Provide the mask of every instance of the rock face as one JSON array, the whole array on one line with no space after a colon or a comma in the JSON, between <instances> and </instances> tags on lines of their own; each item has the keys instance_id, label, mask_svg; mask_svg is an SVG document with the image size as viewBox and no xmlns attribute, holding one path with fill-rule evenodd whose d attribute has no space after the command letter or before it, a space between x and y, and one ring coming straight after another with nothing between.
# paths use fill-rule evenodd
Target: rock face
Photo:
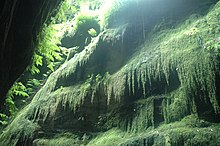
<instances>
[{"instance_id":1,"label":"rock face","mask_svg":"<svg viewBox=\"0 0 220 146\"><path fill-rule=\"evenodd\" d=\"M30 104L21 111L8 127L6 127L0 136L0 145L78 145L105 146L114 145L177 145L216 145L220 142L219 137L220 108L219 79L219 49L213 50L218 40L220 12L220 2L216 3L212 9L205 11L211 6L195 3L189 9L183 10L191 3L177 3L183 6L181 18L171 15L170 11L177 11L177 4L171 9L161 8L161 15L166 12L168 19L155 19L150 23L151 17L154 13L146 13L144 8L149 6L144 2L135 5L131 2L109 20L108 27L92 40L90 44L81 52L77 54L53 73L50 76L45 84L37 93ZM191 9L204 8L202 15L196 14L190 15ZM122 21L120 17L132 8L133 12ZM144 15L144 17L140 16L140 8ZM113 20L120 23L116 25ZM175 23L167 20L175 20Z\"/></svg>"},{"instance_id":2,"label":"rock face","mask_svg":"<svg viewBox=\"0 0 220 146\"><path fill-rule=\"evenodd\" d=\"M60 3L60 0L41 0L37 1L21 0L10 0L12 1L5 0L1 0L0 5L0 23L1 21L0 28L0 43L1 41L0 48L0 86L1 84L0 93L0 101L1 107L4 102L6 94L10 87L17 78L23 73L32 58L34 47L35 49L37 33L40 31L41 27L48 17Z\"/></svg>"}]
</instances>

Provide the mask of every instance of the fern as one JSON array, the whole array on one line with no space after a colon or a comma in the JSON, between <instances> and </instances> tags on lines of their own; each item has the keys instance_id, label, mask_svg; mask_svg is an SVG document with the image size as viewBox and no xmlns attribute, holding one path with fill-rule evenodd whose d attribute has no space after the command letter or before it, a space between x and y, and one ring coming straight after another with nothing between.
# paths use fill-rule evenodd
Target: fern
<instances>
[{"instance_id":1,"label":"fern","mask_svg":"<svg viewBox=\"0 0 220 146\"><path fill-rule=\"evenodd\" d=\"M7 125L8 123L7 118L8 120L8 116L4 114L0 113L0 125Z\"/></svg>"},{"instance_id":2,"label":"fern","mask_svg":"<svg viewBox=\"0 0 220 146\"><path fill-rule=\"evenodd\" d=\"M62 58L63 54L62 55L60 48L56 45L61 44L60 40L61 38L60 30L56 28L56 24L68 21L73 18L74 18L78 10L79 12L78 6L73 4L71 0L66 0L68 1L64 1L58 9L55 16L50 18L46 21L37 37L37 41L38 43L36 48L32 59L32 63L28 68L29 71L33 74L38 74L41 72L40 68L41 66L46 67L50 70L54 72L55 62L59 62L64 59Z\"/></svg>"},{"instance_id":3,"label":"fern","mask_svg":"<svg viewBox=\"0 0 220 146\"><path fill-rule=\"evenodd\" d=\"M50 20L48 19L45 23L41 29L37 37L37 42L35 50L32 59L32 63L28 66L26 74L32 73L31 74L39 77L40 76L35 74L41 74L42 68L48 67L46 68L48 68L46 72L48 72L48 70L54 71L55 62L59 62L62 58L62 53L60 52L60 48L56 45L60 43L60 39L59 30L54 28L54 24L60 23L67 20L67 15L71 15L71 13L76 12L76 10L75 6L70 5L67 1L64 1L56 15L56 16L51 18ZM7 120L8 116L13 116L17 111L18 110L14 102L15 98L20 97L26 97L35 93L37 88L35 88L40 86L43 80L31 79L28 80L26 84L25 85L20 82L15 82L11 88L8 92L6 96L6 101L5 105L6 105L5 113L0 113L0 124L3 125L7 124ZM46 75L45 74L40 77L41 78ZM50 24L48 24L48 20L49 20Z\"/></svg>"},{"instance_id":4,"label":"fern","mask_svg":"<svg viewBox=\"0 0 220 146\"><path fill-rule=\"evenodd\" d=\"M36 66L42 66L43 64L43 60L42 62L43 58L43 57L35 53L34 54L34 59L36 62L35 61Z\"/></svg>"},{"instance_id":5,"label":"fern","mask_svg":"<svg viewBox=\"0 0 220 146\"><path fill-rule=\"evenodd\" d=\"M39 67L44 65L48 67L51 71L54 71L54 67L53 62L62 60L60 49L57 45L58 44L60 44L60 41L57 34L58 32L54 29L52 24L48 26L44 26L42 31L38 36L38 42L39 42L36 50L33 56L33 60L32 64L28 67L28 70L33 74L39 74L40 72L40 71ZM44 61L45 60L47 61Z\"/></svg>"},{"instance_id":6,"label":"fern","mask_svg":"<svg viewBox=\"0 0 220 146\"><path fill-rule=\"evenodd\" d=\"M33 74L38 74L41 72L39 68L41 66L46 66L49 70L54 71L54 62L63 60L62 59L62 53L60 53L60 48L56 45L61 43L60 40L60 31L55 28L55 24L60 23L67 20L66 12L71 9L73 11L74 11L73 6L68 5L67 2L64 2L61 6L56 16L51 18L51 20L50 24L44 24L41 31L38 35L37 37L37 41L38 43L36 48L32 59L32 63L28 68L29 71Z\"/></svg>"},{"instance_id":7,"label":"fern","mask_svg":"<svg viewBox=\"0 0 220 146\"><path fill-rule=\"evenodd\" d=\"M42 84L42 81L44 80L39 80L34 78L32 79L28 79L26 86L27 87L27 91L29 95L33 95L35 92L36 94L36 92Z\"/></svg>"},{"instance_id":8,"label":"fern","mask_svg":"<svg viewBox=\"0 0 220 146\"><path fill-rule=\"evenodd\" d=\"M26 87L20 82L15 82L8 92L6 96L6 110L5 108L7 115L4 113L0 113L0 125L7 125L8 123L9 116L14 116L16 113L18 109L17 108L15 104L14 99L16 97L26 97L30 96L28 95Z\"/></svg>"},{"instance_id":9,"label":"fern","mask_svg":"<svg viewBox=\"0 0 220 146\"><path fill-rule=\"evenodd\" d=\"M9 98L9 97L14 98L14 95L19 96L28 97L29 96L26 92L26 87L20 82L15 82L7 94L6 97Z\"/></svg>"},{"instance_id":10,"label":"fern","mask_svg":"<svg viewBox=\"0 0 220 146\"><path fill-rule=\"evenodd\" d=\"M27 82L27 86L32 87L32 88L40 85L41 84L40 80L34 79L29 79Z\"/></svg>"},{"instance_id":11,"label":"fern","mask_svg":"<svg viewBox=\"0 0 220 146\"><path fill-rule=\"evenodd\" d=\"M18 110L15 104L14 99L16 97L26 97L30 96L28 95L26 87L20 82L15 82L8 92L6 96L6 105L5 103L6 107L6 113L9 112L7 115L4 113L0 113L0 125L7 125L8 123L9 116L14 116L17 111Z\"/></svg>"}]
</instances>

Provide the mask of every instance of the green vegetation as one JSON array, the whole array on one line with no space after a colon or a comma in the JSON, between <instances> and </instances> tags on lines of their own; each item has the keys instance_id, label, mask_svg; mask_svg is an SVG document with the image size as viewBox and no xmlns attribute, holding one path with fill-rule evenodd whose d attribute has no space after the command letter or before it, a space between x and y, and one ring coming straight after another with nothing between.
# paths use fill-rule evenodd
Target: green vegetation
<instances>
[{"instance_id":1,"label":"green vegetation","mask_svg":"<svg viewBox=\"0 0 220 146\"><path fill-rule=\"evenodd\" d=\"M12 116L13 114L16 110L15 103L14 104L13 100L15 97L16 96L28 97L30 95L28 95L26 87L20 82L15 82L15 83L9 91L7 95L6 96L6 103L9 108L9 111Z\"/></svg>"},{"instance_id":2,"label":"green vegetation","mask_svg":"<svg viewBox=\"0 0 220 146\"><path fill-rule=\"evenodd\" d=\"M15 115L17 109L14 100L15 98L19 100L19 98L23 101L22 97L25 97L34 95L38 89L39 86L41 86L47 76L52 72L62 63L64 58L63 54L58 46L60 42L62 36L62 32L60 32L60 28L58 23L61 23L73 18L76 11L76 6L71 5L69 1L63 2L57 11L55 16L47 20L42 27L38 35L37 39L37 43L35 51L33 55L32 62L27 68L26 72L23 75L27 77L22 77L16 81L9 91L6 98L6 106L5 113L2 113L0 117L2 123L6 124L7 122L3 119L8 119L8 117Z\"/></svg>"},{"instance_id":3,"label":"green vegetation","mask_svg":"<svg viewBox=\"0 0 220 146\"><path fill-rule=\"evenodd\" d=\"M82 33L89 30L90 27L94 27L93 29L97 30L95 31L100 31L99 26L97 23L97 18L94 16L87 15L83 14L77 16L75 22L76 20L76 25L74 29L76 30L74 31L80 31L78 32Z\"/></svg>"},{"instance_id":4,"label":"green vegetation","mask_svg":"<svg viewBox=\"0 0 220 146\"><path fill-rule=\"evenodd\" d=\"M108 1L104 4L102 6L100 10L100 13L103 14L99 16L100 18L100 25L102 29L102 30L106 28L110 28L109 27L112 23L114 20L114 19L117 15L117 14L122 6L122 2L124 4L126 4L127 0L123 1L124 2L116 0L111 0L113 1Z\"/></svg>"},{"instance_id":5,"label":"green vegetation","mask_svg":"<svg viewBox=\"0 0 220 146\"><path fill-rule=\"evenodd\" d=\"M58 52L60 52L60 48L56 45L59 44L60 44L60 42L58 38L54 36L58 36L56 31L51 24L50 26L46 27L44 27L39 37L39 41L38 48L34 54L33 59L33 61L32 65L30 65L29 69L32 74L38 73L39 75L40 71L38 68L38 66L42 66L43 64L43 59L45 59L46 64L48 68L52 71L54 71L54 67L53 62L55 62L55 60L59 60L58 61L62 60L61 54Z\"/></svg>"},{"instance_id":6,"label":"green vegetation","mask_svg":"<svg viewBox=\"0 0 220 146\"><path fill-rule=\"evenodd\" d=\"M2 125L6 125L10 116L11 118L16 114L17 110L16 104L15 104L14 100L20 100L18 99L23 100L22 97L26 97L31 96L36 93L36 86L37 86L41 85L40 80L34 78L38 75L34 75L36 74L40 74L42 80L46 74L41 73L41 70L44 70L45 65L47 67L46 71L47 73L49 68L52 72L54 69L56 62L58 62L62 61L62 55L60 52L60 48L56 45L60 44L60 37L61 37L56 29L54 24L58 21L62 21L66 20L66 16L67 15L63 14L65 9L67 9L67 4L65 3L61 6L60 10L55 17L52 17L51 20L50 24L46 24L48 22L45 22L45 25L42 28L41 32L39 32L37 40L38 44L37 45L32 59L32 63L27 67L27 71L24 74L27 76L25 80L19 79L16 81L8 92L6 96L6 109L4 109L4 113L1 113L0 120ZM30 80L32 80L33 85L30 84ZM32 74L34 76L29 77L30 75L28 74ZM29 79L29 82L25 81ZM69 11L70 7L68 7Z\"/></svg>"},{"instance_id":7,"label":"green vegetation","mask_svg":"<svg viewBox=\"0 0 220 146\"><path fill-rule=\"evenodd\" d=\"M62 61L62 55L63 55L59 47L57 46L62 42L60 42L62 35L62 30L59 30L64 29L58 25L73 18L77 10L75 6L71 5L71 1L65 1L67 2L63 2L57 11L58 11L55 16L50 18L50 20L46 21L44 25L38 35L37 41L38 43L33 56L32 63L28 68L29 71L33 74L37 73L38 75L40 71L39 67L44 65L48 67L51 71L54 71L54 69L56 62Z\"/></svg>"},{"instance_id":8,"label":"green vegetation","mask_svg":"<svg viewBox=\"0 0 220 146\"><path fill-rule=\"evenodd\" d=\"M219 129L219 125L215 124L214 125L210 123L198 119L198 117L194 115L193 115L186 117L180 121L168 124L166 124L162 125L157 128L149 128L143 132L135 133L133 133L125 132L115 128L113 128L110 130L101 134L95 138L91 140L88 144L88 146L99 145L107 146L112 145L120 145L124 146L129 145L142 145L146 144L151 145L163 145L168 146L170 145L175 146L184 145L182 146L193 145L199 145L204 146L209 145L213 146L219 143L220 141L218 137L220 136ZM214 138L217 141L213 141Z\"/></svg>"},{"instance_id":9,"label":"green vegetation","mask_svg":"<svg viewBox=\"0 0 220 146\"><path fill-rule=\"evenodd\" d=\"M37 87L38 89L40 85L41 87L42 82L41 84L42 81L35 79L29 79L27 82L27 92L31 95L33 95L36 91Z\"/></svg>"},{"instance_id":10,"label":"green vegetation","mask_svg":"<svg viewBox=\"0 0 220 146\"><path fill-rule=\"evenodd\" d=\"M34 123L31 121L27 119L24 120L24 115L20 114L18 114L15 120L6 128L2 131L0 139L1 139L0 145L1 144L3 146L9 145L13 146L16 145L24 139L26 139L28 136L31 140L33 138L36 133L39 129L40 128L38 124ZM28 141L26 141L21 144L25 144L24 145L28 143ZM15 124L17 126L9 126ZM6 134L9 133L10 133L10 135Z\"/></svg>"},{"instance_id":11,"label":"green vegetation","mask_svg":"<svg viewBox=\"0 0 220 146\"><path fill-rule=\"evenodd\" d=\"M119 8L123 7L123 2L113 1L114 7L107 9L102 18L82 13L74 14L74 19L70 21L73 26L64 29L58 34L57 29L65 27L67 25L49 25L42 29L42 33L39 37L39 49L35 53L31 70L35 73L41 73L38 67L46 65L52 72L43 85L40 79L28 79L27 85L20 84L9 96L20 95L25 96L27 91L34 95L33 100L21 110L11 124L6 127L0 137L0 145L17 145L21 142L29 142L40 146L47 145L100 145L104 146L115 145L163 145L167 146L174 145L217 145L220 141L219 124L213 122L220 122L214 117L219 117L220 113L219 98L218 100L216 79L219 74L219 37L220 2L204 16L194 17L196 15L188 16L188 20L182 20L171 28L154 28L145 34L144 26L129 24L129 20L123 24L113 25L109 24L120 14ZM74 45L84 48L80 51L74 53L74 57L68 60L56 69L54 63L62 60L62 55L57 44L66 31L72 32L75 37L81 40ZM138 35L144 35L144 41L137 42L138 38L131 37L130 34L143 32ZM42 86L35 95L34 86ZM7 114L0 114L2 119L8 119ZM89 37L93 37L86 46L85 42ZM139 18L142 24L144 18ZM53 22L59 23L61 19ZM77 1L81 3L89 1ZM83 124L77 127L78 123ZM57 33L57 37L52 36Z\"/></svg>"},{"instance_id":12,"label":"green vegetation","mask_svg":"<svg viewBox=\"0 0 220 146\"><path fill-rule=\"evenodd\" d=\"M28 95L26 87L20 82L15 82L9 91L6 96L6 101L5 106L6 104L6 109L4 110L8 111L4 114L5 113L0 113L0 124L3 125L7 125L8 123L9 117L7 116L11 116L11 117L15 116L15 113L16 115L18 109L16 107L14 102L14 98L21 97L26 97L30 96ZM7 113L8 112L10 113Z\"/></svg>"},{"instance_id":13,"label":"green vegetation","mask_svg":"<svg viewBox=\"0 0 220 146\"><path fill-rule=\"evenodd\" d=\"M78 136L74 135L70 133L62 133L64 134L59 134L50 139L36 139L33 143L38 146L53 146L57 145L62 146L71 146L80 145L82 143Z\"/></svg>"},{"instance_id":14,"label":"green vegetation","mask_svg":"<svg viewBox=\"0 0 220 146\"><path fill-rule=\"evenodd\" d=\"M97 36L100 32L100 27L98 23L98 19L97 16L94 16L86 14L78 14L80 15L76 16L75 21L76 25L75 25L74 29L76 40L76 46L81 46L87 45L91 42L91 38ZM93 29L93 33L92 31Z\"/></svg>"},{"instance_id":15,"label":"green vegetation","mask_svg":"<svg viewBox=\"0 0 220 146\"><path fill-rule=\"evenodd\" d=\"M0 119L0 124L3 125L3 126L8 124L7 120L8 118L8 116L4 114L0 113L0 117L1 121Z\"/></svg>"}]
</instances>

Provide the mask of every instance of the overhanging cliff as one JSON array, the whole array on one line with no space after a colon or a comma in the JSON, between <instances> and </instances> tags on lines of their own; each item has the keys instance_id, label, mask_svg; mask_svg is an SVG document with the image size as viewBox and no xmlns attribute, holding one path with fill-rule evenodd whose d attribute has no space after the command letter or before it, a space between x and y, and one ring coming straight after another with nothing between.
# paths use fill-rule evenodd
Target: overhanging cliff
<instances>
[{"instance_id":1,"label":"overhanging cliff","mask_svg":"<svg viewBox=\"0 0 220 146\"><path fill-rule=\"evenodd\" d=\"M37 36L46 20L49 21L48 17L49 18L56 13L56 10L59 6L61 0L46 0L48 1L42 0L37 1L21 0L12 0L10 1L6 0L2 0L0 3L1 10L0 11L0 43L1 41L0 48L0 86L1 84L0 93L0 106L2 111L5 101L6 94L12 85L15 81L25 70L30 63L33 55L34 50L36 46Z\"/></svg>"},{"instance_id":2,"label":"overhanging cliff","mask_svg":"<svg viewBox=\"0 0 220 146\"><path fill-rule=\"evenodd\" d=\"M93 145L161 145L215 145L219 143L220 102L219 87L219 36L219 29L220 6L219 2L213 7L205 5L195 5L191 10L204 8L207 12L193 11L194 14L188 9L180 9L184 12L181 18L171 15L168 10L163 7L161 14L164 18L155 20L149 24L150 17L145 12L146 3L139 2L136 6L130 5L121 6L121 11L117 11L109 17L108 25L84 50L76 55L51 74L44 86L37 92L31 103L22 110L8 127L6 127L0 137L0 145ZM130 6L135 10L122 21L120 16L127 12ZM164 11L170 15L163 16Z\"/></svg>"}]
</instances>

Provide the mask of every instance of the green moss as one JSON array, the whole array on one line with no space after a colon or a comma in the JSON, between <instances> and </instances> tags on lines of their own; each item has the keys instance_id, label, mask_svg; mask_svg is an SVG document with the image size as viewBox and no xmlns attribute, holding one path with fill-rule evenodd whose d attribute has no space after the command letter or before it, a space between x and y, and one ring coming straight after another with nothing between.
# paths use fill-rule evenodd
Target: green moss
<instances>
[{"instance_id":1,"label":"green moss","mask_svg":"<svg viewBox=\"0 0 220 146\"><path fill-rule=\"evenodd\" d=\"M62 65L58 70L51 74L46 83L35 96L31 103L22 112L22 116L18 116L1 135L0 139L7 144L16 145L21 138L31 139L32 135L30 133L36 132L40 126L47 126L45 121L49 118L53 121L56 118L60 105L64 109L68 108L73 114L82 106L85 101L90 101L92 105L96 99L102 98L103 102L108 104L108 108L105 112L109 114L108 118L104 126L111 130L101 133L87 144L89 145L143 145L147 143L150 145L214 145L219 142L218 135L219 125L199 120L200 116L208 112L217 117L220 113L220 109L216 93L215 80L216 74L219 75L219 69L216 67L218 54L214 53L207 48L206 42L218 36L217 30L218 20L220 15L215 15L220 8L220 2L207 15L203 17L191 18L186 22L184 22L175 28L161 31L156 33L153 30L146 38L147 40L135 50L134 54L127 57L121 65L117 66L117 69L108 73L110 67L103 65L97 57L96 53L99 55L106 52L106 47L113 49L117 52L122 52L123 46L117 44L115 35L119 34L119 28L106 30L105 32L99 34L84 50ZM43 138L36 141L39 145L65 145L69 143L73 144L77 143L77 139L66 136L60 136L53 138ZM101 65L104 69L105 73L97 71ZM10 134L17 135L8 140L7 138ZM108 32L111 36L110 43L108 42ZM27 129L24 124L29 124L31 127ZM109 63L118 64L118 60ZM54 128L53 122L51 122L51 127ZM185 117L193 114L193 116ZM171 123L175 121L179 122Z\"/></svg>"},{"instance_id":2,"label":"green moss","mask_svg":"<svg viewBox=\"0 0 220 146\"><path fill-rule=\"evenodd\" d=\"M127 136L128 138L128 134L127 134L120 130L114 128L104 133L100 133L99 136L98 136L92 140L88 143L88 146L103 145L101 146L119 145L119 143L122 143L126 138Z\"/></svg>"},{"instance_id":3,"label":"green moss","mask_svg":"<svg viewBox=\"0 0 220 146\"><path fill-rule=\"evenodd\" d=\"M205 95L202 100L210 102L215 113L219 115L219 106L216 98L215 75L218 69L214 66L217 62L217 56L215 56L204 48L200 41L204 41L214 35L207 35L206 28L210 27L202 22L208 17L211 21L212 17L210 14L218 10L214 9L205 17L192 20L190 24L183 24L174 29L160 32L150 37L141 48L128 63L111 77L108 88L109 97L114 96L117 101L121 101L120 97L124 97L126 83L128 86L129 94L135 96L138 89L141 89L145 99L149 96L149 89L155 82L163 84L164 94L166 94L166 89L171 88L172 77L176 74L179 82L175 86L182 88L179 93L175 92L170 96L176 96L174 101L176 105L179 100L184 103L186 109L184 113L181 117L189 113L197 112L195 102L201 94ZM191 31L196 25L196 32L195 30L191 36L187 31ZM165 80L167 85L164 84ZM153 88L159 88L158 86ZM185 105L191 105L188 107Z\"/></svg>"},{"instance_id":4,"label":"green moss","mask_svg":"<svg viewBox=\"0 0 220 146\"><path fill-rule=\"evenodd\" d=\"M156 126L156 125L159 121L159 119L156 119L155 114L153 113L157 112L155 110L155 103L160 101L163 97L158 96L154 96L147 99L140 100L136 102L135 103L132 109L133 115L129 120L130 120L129 125L125 125L126 128L128 128L127 131L129 131L133 133L137 133L143 131L145 131L147 128L152 126L152 127ZM128 122L124 119L120 119L125 121L126 124ZM162 112L162 109L161 111L158 112Z\"/></svg>"},{"instance_id":5,"label":"green moss","mask_svg":"<svg viewBox=\"0 0 220 146\"><path fill-rule=\"evenodd\" d=\"M0 136L0 145L2 146L6 146L10 145L11 146L15 146L20 143L23 143L24 145L30 143L30 142L34 137L36 134L36 133L40 128L40 126L32 121L29 120L24 117L25 110L23 110L16 118L9 126L4 129Z\"/></svg>"},{"instance_id":6,"label":"green moss","mask_svg":"<svg viewBox=\"0 0 220 146\"><path fill-rule=\"evenodd\" d=\"M216 61L211 58L210 53L198 42L198 38L202 38L205 40L207 37L206 28L206 24L201 23L206 17L202 17L198 18L194 18L188 23L179 26L171 30L165 30L152 36L147 40L131 58L128 63L115 73L100 81L96 86L103 89L107 96L107 100L110 105L110 101L123 102L129 100L125 98L134 97L138 99L137 95L143 95L142 98L149 98L146 104L147 106L152 108L147 108L149 115L148 119L152 124L147 124L142 121L146 127L154 124L154 120L153 115L155 107L154 103L150 99L151 94L157 94L152 89L157 91L162 88L159 94L165 95L160 104L161 108L161 113L164 121L168 123L172 121L179 120L185 116L190 114L199 112L196 102L202 98L201 100L208 101L217 115L219 112L219 106L216 97L215 90L215 76L216 70L215 65ZM51 94L47 97L57 97L57 104L53 104L54 106L60 103L64 105L68 104L74 109L82 104L85 96L88 95L92 95L92 101L95 99L96 88L91 88L92 84L88 81L84 79L84 81L79 83L75 82L69 87L65 87L55 92L53 91L63 84L57 86L56 82L60 80L64 80L70 76L77 74L77 70L86 64L89 59L89 56L96 52L96 47L88 46L89 51L83 51L60 68L49 78L44 88L39 92L34 100L40 95ZM179 80L179 83L172 83L172 76L176 76L175 80ZM56 109L56 107L52 108L48 108L45 112L51 109ZM134 118L132 122L140 121ZM207 16L211 17L212 10ZM98 44L99 39L93 42ZM55 113L50 110L50 114ZM157 85L161 83L161 87ZM136 131L134 127L132 131ZM175 90L171 88L178 88ZM210 106L208 103L206 106Z\"/></svg>"},{"instance_id":7,"label":"green moss","mask_svg":"<svg viewBox=\"0 0 220 146\"><path fill-rule=\"evenodd\" d=\"M99 26L97 18L94 16L87 15L83 14L80 15L79 14L76 18L76 23L75 30L76 30L82 33L87 32L90 28L94 28L99 35L100 30L100 26Z\"/></svg>"},{"instance_id":8,"label":"green moss","mask_svg":"<svg viewBox=\"0 0 220 146\"><path fill-rule=\"evenodd\" d=\"M172 145L172 146L185 145L185 146L190 145L214 145L218 145L220 139L218 138L220 134L218 131L219 131L219 125L206 122L202 120L199 120L197 116L193 115L191 115L178 122L167 124L162 125L155 129L151 128L149 128L144 131L137 133L136 134L122 131L118 129L114 128L106 132L101 134L89 142L88 145L107 145L105 146L114 145L128 146L135 145L163 145L167 146Z\"/></svg>"},{"instance_id":9,"label":"green moss","mask_svg":"<svg viewBox=\"0 0 220 146\"><path fill-rule=\"evenodd\" d=\"M155 118L160 117L164 122L168 123L173 121L180 120L184 117L191 114L197 114L201 115L206 112L209 112L213 115L219 115L219 107L216 93L215 80L216 72L219 76L218 68L216 68L217 60L217 55L207 50L204 45L206 40L216 37L216 33L209 34L209 24L205 23L207 19L216 25L219 23L215 20L220 15L213 15L214 12L218 11L218 4L205 17L190 17L190 19L173 29L164 30L158 33L149 35L147 39L148 39L131 58L128 63L119 70L113 74L108 79L105 89L107 89L108 103L110 104L112 100L119 102L128 104L127 101L137 100L141 98L145 98L148 100L143 100L145 103L139 111L137 110L134 114L128 113L131 117L121 117L121 120L117 120L121 115L115 118L119 126L130 131L135 132L155 125ZM158 95L161 99L160 103L155 102L156 98L152 97L152 93ZM155 108L159 111L158 115L155 115Z\"/></svg>"},{"instance_id":10,"label":"green moss","mask_svg":"<svg viewBox=\"0 0 220 146\"><path fill-rule=\"evenodd\" d=\"M66 133L62 134L59 134L55 136L52 138L46 138L38 139L34 140L33 144L37 146L58 146L56 145L63 146L76 146L81 144L82 143L79 138L79 137L70 133Z\"/></svg>"},{"instance_id":11,"label":"green moss","mask_svg":"<svg viewBox=\"0 0 220 146\"><path fill-rule=\"evenodd\" d=\"M70 28L64 26L64 28L66 31L61 41L63 46L65 46L69 48L79 46L79 47L84 49L84 47L91 43L92 38L97 37L100 32L100 27L98 18L96 14L88 14L80 13L75 16L71 23L73 27L68 27Z\"/></svg>"}]
</instances>

